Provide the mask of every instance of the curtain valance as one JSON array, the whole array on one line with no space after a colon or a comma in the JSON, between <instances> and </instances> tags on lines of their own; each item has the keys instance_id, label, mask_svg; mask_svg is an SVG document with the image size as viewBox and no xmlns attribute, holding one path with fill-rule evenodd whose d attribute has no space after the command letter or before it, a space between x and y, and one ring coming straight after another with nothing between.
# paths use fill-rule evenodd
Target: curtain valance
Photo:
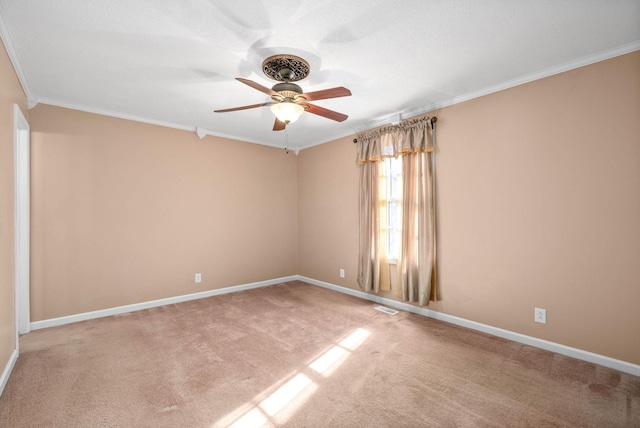
<instances>
[{"instance_id":1,"label":"curtain valance","mask_svg":"<svg viewBox=\"0 0 640 428\"><path fill-rule=\"evenodd\" d=\"M398 125L387 126L363 133L357 135L357 156L356 163L361 164L380 161L385 158L395 157L409 153L432 152L433 148L432 134L430 132L431 120L430 116L417 119L412 119L404 121Z\"/></svg>"}]
</instances>

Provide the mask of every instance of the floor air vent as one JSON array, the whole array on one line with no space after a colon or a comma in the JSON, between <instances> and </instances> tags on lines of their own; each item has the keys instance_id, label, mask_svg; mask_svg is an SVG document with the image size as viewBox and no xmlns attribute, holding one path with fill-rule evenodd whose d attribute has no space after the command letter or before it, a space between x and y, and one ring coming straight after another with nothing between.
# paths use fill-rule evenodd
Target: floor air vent
<instances>
[{"instance_id":1,"label":"floor air vent","mask_svg":"<svg viewBox=\"0 0 640 428\"><path fill-rule=\"evenodd\" d=\"M373 309L386 313L387 314L394 315L398 313L398 311L382 306L377 306Z\"/></svg>"}]
</instances>

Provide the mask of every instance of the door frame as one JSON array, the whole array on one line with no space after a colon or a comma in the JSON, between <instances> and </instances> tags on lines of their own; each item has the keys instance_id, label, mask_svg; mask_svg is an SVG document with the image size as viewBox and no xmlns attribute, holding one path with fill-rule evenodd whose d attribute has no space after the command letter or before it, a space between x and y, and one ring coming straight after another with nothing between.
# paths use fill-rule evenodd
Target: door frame
<instances>
[{"instance_id":1,"label":"door frame","mask_svg":"<svg viewBox=\"0 0 640 428\"><path fill-rule=\"evenodd\" d=\"M16 351L18 351L19 334L29 333L30 329L30 281L29 277L30 265L30 127L19 106L14 103L14 241L15 249L15 295L16 301L15 305L16 323Z\"/></svg>"}]
</instances>

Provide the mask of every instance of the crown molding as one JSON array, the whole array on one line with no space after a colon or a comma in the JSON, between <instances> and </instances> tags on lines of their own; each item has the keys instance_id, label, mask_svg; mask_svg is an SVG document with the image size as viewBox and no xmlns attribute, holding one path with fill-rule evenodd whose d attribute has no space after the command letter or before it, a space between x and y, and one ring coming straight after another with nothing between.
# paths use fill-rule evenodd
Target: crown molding
<instances>
[{"instance_id":1,"label":"crown molding","mask_svg":"<svg viewBox=\"0 0 640 428\"><path fill-rule=\"evenodd\" d=\"M344 132L338 133L323 141L289 148L297 154L302 150L354 135L360 132L403 120L477 98L578 68L640 50L640 40L622 46L585 57L531 74L523 76L459 96L453 97L443 101L381 116ZM193 132L203 139L206 135L282 149L283 145L250 139L240 139L236 136L213 131L195 126L189 126L106 110L53 99L37 98L28 93L29 109L40 103L139 122ZM5 41L5 35L9 37L0 11L0 33ZM26 87L16 66L17 60L12 60L24 89Z\"/></svg>"},{"instance_id":2,"label":"crown molding","mask_svg":"<svg viewBox=\"0 0 640 428\"><path fill-rule=\"evenodd\" d=\"M27 82L27 79L14 46L2 9L0 7L0 38L2 41L24 92L29 106L33 103L36 99Z\"/></svg>"},{"instance_id":3,"label":"crown molding","mask_svg":"<svg viewBox=\"0 0 640 428\"><path fill-rule=\"evenodd\" d=\"M300 151L309 148L352 135L396 122L398 118L402 120L417 116L487 95L498 92L558 74L606 60L640 50L640 40L604 51L556 66L510 80L459 96L453 97L443 101L389 114L369 121L347 133L338 134L325 142L311 144L300 147Z\"/></svg>"},{"instance_id":4,"label":"crown molding","mask_svg":"<svg viewBox=\"0 0 640 428\"><path fill-rule=\"evenodd\" d=\"M195 131L199 138L202 139L208 135L216 137L228 139L243 142L261 145L280 149L284 149L284 145L269 143L257 140L249 139L239 139L239 137L228 134L213 131L200 127L196 127ZM290 150L294 150L294 148L290 148Z\"/></svg>"},{"instance_id":5,"label":"crown molding","mask_svg":"<svg viewBox=\"0 0 640 428\"><path fill-rule=\"evenodd\" d=\"M640 40L621 46L549 68L533 73L503 82L499 84L475 91L440 102L404 111L400 114L404 118L412 117L467 101L528 83L539 80L599 62L640 50Z\"/></svg>"},{"instance_id":6,"label":"crown molding","mask_svg":"<svg viewBox=\"0 0 640 428\"><path fill-rule=\"evenodd\" d=\"M216 132L203 128L195 126L190 126L157 120L129 114L106 110L94 107L48 98L37 98L31 108L38 104L42 104L65 108L83 112L91 113L111 117L128 120L175 129L193 132L201 139L208 135L242 142L267 146L275 148L283 149L282 145L266 143L262 141L246 139L241 141L237 136Z\"/></svg>"},{"instance_id":7,"label":"crown molding","mask_svg":"<svg viewBox=\"0 0 640 428\"><path fill-rule=\"evenodd\" d=\"M144 117L111 111L89 106L58 100L46 98L38 98L36 104L42 104L65 108L84 112L102 115L122 119L171 128L188 131L194 131L196 127L190 127L174 123L156 120Z\"/></svg>"}]
</instances>

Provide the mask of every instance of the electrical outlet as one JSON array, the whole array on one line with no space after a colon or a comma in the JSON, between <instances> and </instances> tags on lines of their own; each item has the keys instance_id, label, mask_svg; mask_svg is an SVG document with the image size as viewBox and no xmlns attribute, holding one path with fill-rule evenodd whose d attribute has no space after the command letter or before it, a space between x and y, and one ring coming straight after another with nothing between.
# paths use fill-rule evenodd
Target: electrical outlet
<instances>
[{"instance_id":1,"label":"electrical outlet","mask_svg":"<svg viewBox=\"0 0 640 428\"><path fill-rule=\"evenodd\" d=\"M345 278L345 271L344 269L340 269L339 273L340 277L341 278Z\"/></svg>"},{"instance_id":2,"label":"electrical outlet","mask_svg":"<svg viewBox=\"0 0 640 428\"><path fill-rule=\"evenodd\" d=\"M201 283L202 279L202 277L201 273L196 273L195 276L195 283Z\"/></svg>"},{"instance_id":3,"label":"electrical outlet","mask_svg":"<svg viewBox=\"0 0 640 428\"><path fill-rule=\"evenodd\" d=\"M539 308L535 308L534 313L534 321L540 323L546 324L546 310L544 309Z\"/></svg>"}]
</instances>

